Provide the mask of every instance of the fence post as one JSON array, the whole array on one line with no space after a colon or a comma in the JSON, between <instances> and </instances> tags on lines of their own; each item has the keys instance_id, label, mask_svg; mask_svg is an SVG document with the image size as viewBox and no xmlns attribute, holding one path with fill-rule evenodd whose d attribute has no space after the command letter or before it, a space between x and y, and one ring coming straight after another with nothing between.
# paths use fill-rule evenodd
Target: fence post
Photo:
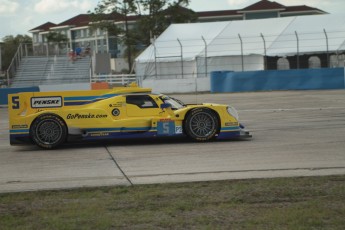
<instances>
[{"instance_id":1,"label":"fence post","mask_svg":"<svg viewBox=\"0 0 345 230\"><path fill-rule=\"evenodd\" d=\"M329 53L329 42L327 33L325 29L323 29L325 35L326 41L326 48L327 62L327 68L331 67L330 66Z\"/></svg>"},{"instance_id":2,"label":"fence post","mask_svg":"<svg viewBox=\"0 0 345 230\"><path fill-rule=\"evenodd\" d=\"M183 48L182 44L178 38L177 39L177 40L180 45L181 59L181 64L182 78L184 78L184 71L183 56Z\"/></svg>"},{"instance_id":3,"label":"fence post","mask_svg":"<svg viewBox=\"0 0 345 230\"><path fill-rule=\"evenodd\" d=\"M267 57L266 42L263 34L262 33L260 34L263 41L264 47L264 69L267 70Z\"/></svg>"},{"instance_id":4,"label":"fence post","mask_svg":"<svg viewBox=\"0 0 345 230\"><path fill-rule=\"evenodd\" d=\"M19 61L20 63L19 57L20 49L18 49L18 52L15 58L14 67L15 71L17 69L18 65Z\"/></svg>"},{"instance_id":5,"label":"fence post","mask_svg":"<svg viewBox=\"0 0 345 230\"><path fill-rule=\"evenodd\" d=\"M46 46L47 57L49 57L49 45L47 41Z\"/></svg>"},{"instance_id":6,"label":"fence post","mask_svg":"<svg viewBox=\"0 0 345 230\"><path fill-rule=\"evenodd\" d=\"M9 68L7 71L7 86L9 89L10 85L10 79Z\"/></svg>"},{"instance_id":7,"label":"fence post","mask_svg":"<svg viewBox=\"0 0 345 230\"><path fill-rule=\"evenodd\" d=\"M28 50L27 45L29 44L25 43L25 55L27 58L28 54Z\"/></svg>"},{"instance_id":8,"label":"fence post","mask_svg":"<svg viewBox=\"0 0 345 230\"><path fill-rule=\"evenodd\" d=\"M92 70L91 69L93 68L90 68L89 70L90 84L92 90L92 81L93 83L92 79L93 81L92 76L93 78L92 74Z\"/></svg>"},{"instance_id":9,"label":"fence post","mask_svg":"<svg viewBox=\"0 0 345 230\"><path fill-rule=\"evenodd\" d=\"M240 34L238 34L239 40L240 38L241 48L241 55L242 69L242 73L244 70L244 64L243 49L243 42Z\"/></svg>"},{"instance_id":10,"label":"fence post","mask_svg":"<svg viewBox=\"0 0 345 230\"><path fill-rule=\"evenodd\" d=\"M154 59L155 69L155 78L157 79L158 78L157 73L157 58L156 49L155 40L152 44L154 48L154 55L155 61Z\"/></svg>"},{"instance_id":11,"label":"fence post","mask_svg":"<svg viewBox=\"0 0 345 230\"><path fill-rule=\"evenodd\" d=\"M299 55L299 39L297 31L295 31L296 38L297 42L297 69L301 68L300 67L300 61L299 58L300 60Z\"/></svg>"},{"instance_id":12,"label":"fence post","mask_svg":"<svg viewBox=\"0 0 345 230\"><path fill-rule=\"evenodd\" d=\"M202 35L202 39L204 43L205 47L205 76L206 78L208 73L208 69L207 54L207 45L206 41Z\"/></svg>"},{"instance_id":13,"label":"fence post","mask_svg":"<svg viewBox=\"0 0 345 230\"><path fill-rule=\"evenodd\" d=\"M20 43L20 61L22 59L23 55L23 43Z\"/></svg>"},{"instance_id":14,"label":"fence post","mask_svg":"<svg viewBox=\"0 0 345 230\"><path fill-rule=\"evenodd\" d=\"M345 88L345 61L343 61L343 65L344 73L344 90Z\"/></svg>"},{"instance_id":15,"label":"fence post","mask_svg":"<svg viewBox=\"0 0 345 230\"><path fill-rule=\"evenodd\" d=\"M2 73L2 44L4 43L0 42L0 73Z\"/></svg>"}]
</instances>

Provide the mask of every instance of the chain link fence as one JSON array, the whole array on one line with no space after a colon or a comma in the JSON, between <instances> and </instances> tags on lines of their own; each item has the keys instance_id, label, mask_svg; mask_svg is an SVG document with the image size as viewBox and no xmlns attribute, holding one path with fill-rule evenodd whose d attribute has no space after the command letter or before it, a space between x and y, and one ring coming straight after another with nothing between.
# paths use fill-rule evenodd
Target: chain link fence
<instances>
[{"instance_id":1,"label":"chain link fence","mask_svg":"<svg viewBox=\"0 0 345 230\"><path fill-rule=\"evenodd\" d=\"M332 31L328 32L324 29L323 31L313 33L299 32L296 31L290 34L265 35L261 33L255 36L247 36L239 34L231 37L217 37L209 41L203 37L196 39L179 39L160 41L155 41L146 53L150 53L149 58L146 54L146 60L138 59L136 66L137 74L144 78L154 78L158 79L165 78L175 78L208 77L211 71L246 71L269 70L299 69L316 68L327 68L344 67L345 55L345 31Z\"/></svg>"}]
</instances>

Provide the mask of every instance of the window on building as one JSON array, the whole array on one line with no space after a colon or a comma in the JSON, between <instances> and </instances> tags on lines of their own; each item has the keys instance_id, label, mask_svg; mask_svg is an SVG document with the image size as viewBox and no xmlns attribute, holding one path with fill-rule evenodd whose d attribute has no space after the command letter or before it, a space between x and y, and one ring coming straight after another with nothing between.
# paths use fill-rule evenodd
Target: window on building
<instances>
[{"instance_id":1,"label":"window on building","mask_svg":"<svg viewBox=\"0 0 345 230\"><path fill-rule=\"evenodd\" d=\"M39 41L39 35L38 34L34 34L33 39L34 43L38 43Z\"/></svg>"},{"instance_id":2,"label":"window on building","mask_svg":"<svg viewBox=\"0 0 345 230\"><path fill-rule=\"evenodd\" d=\"M308 67L311 68L321 68L321 61L319 57L315 56L311 56L308 60Z\"/></svg>"},{"instance_id":3,"label":"window on building","mask_svg":"<svg viewBox=\"0 0 345 230\"><path fill-rule=\"evenodd\" d=\"M279 58L277 62L277 69L280 70L286 70L290 69L290 64L287 58Z\"/></svg>"},{"instance_id":4,"label":"window on building","mask_svg":"<svg viewBox=\"0 0 345 230\"><path fill-rule=\"evenodd\" d=\"M92 29L88 29L89 33L90 38L91 37L94 37L96 32L96 30Z\"/></svg>"}]
</instances>

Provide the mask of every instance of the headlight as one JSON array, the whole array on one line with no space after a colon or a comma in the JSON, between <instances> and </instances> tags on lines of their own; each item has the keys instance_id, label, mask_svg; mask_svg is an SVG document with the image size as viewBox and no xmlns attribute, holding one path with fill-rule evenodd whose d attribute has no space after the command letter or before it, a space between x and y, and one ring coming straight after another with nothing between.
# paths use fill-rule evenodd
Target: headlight
<instances>
[{"instance_id":1,"label":"headlight","mask_svg":"<svg viewBox=\"0 0 345 230\"><path fill-rule=\"evenodd\" d=\"M236 118L238 120L239 120L239 116L237 110L231 106L228 106L227 108L227 112L232 116Z\"/></svg>"}]
</instances>

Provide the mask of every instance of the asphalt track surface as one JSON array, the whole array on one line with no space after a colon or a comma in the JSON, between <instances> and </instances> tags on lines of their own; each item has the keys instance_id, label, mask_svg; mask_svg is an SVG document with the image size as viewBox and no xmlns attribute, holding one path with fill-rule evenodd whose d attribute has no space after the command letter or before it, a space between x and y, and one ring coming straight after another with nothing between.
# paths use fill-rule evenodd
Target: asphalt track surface
<instances>
[{"instance_id":1,"label":"asphalt track surface","mask_svg":"<svg viewBox=\"0 0 345 230\"><path fill-rule=\"evenodd\" d=\"M9 192L86 187L146 184L255 178L307 176L345 174L345 90L332 90L330 91L297 91L220 94L176 95L174 96L188 103L210 102L214 103L231 104L238 109L241 121L251 132L254 137L250 140L218 141L203 143L197 143L180 139L115 141L103 143L79 144L69 144L57 150L43 150L34 146L10 146L8 135L8 121L7 108L0 108L0 193Z\"/></svg>"}]
</instances>

